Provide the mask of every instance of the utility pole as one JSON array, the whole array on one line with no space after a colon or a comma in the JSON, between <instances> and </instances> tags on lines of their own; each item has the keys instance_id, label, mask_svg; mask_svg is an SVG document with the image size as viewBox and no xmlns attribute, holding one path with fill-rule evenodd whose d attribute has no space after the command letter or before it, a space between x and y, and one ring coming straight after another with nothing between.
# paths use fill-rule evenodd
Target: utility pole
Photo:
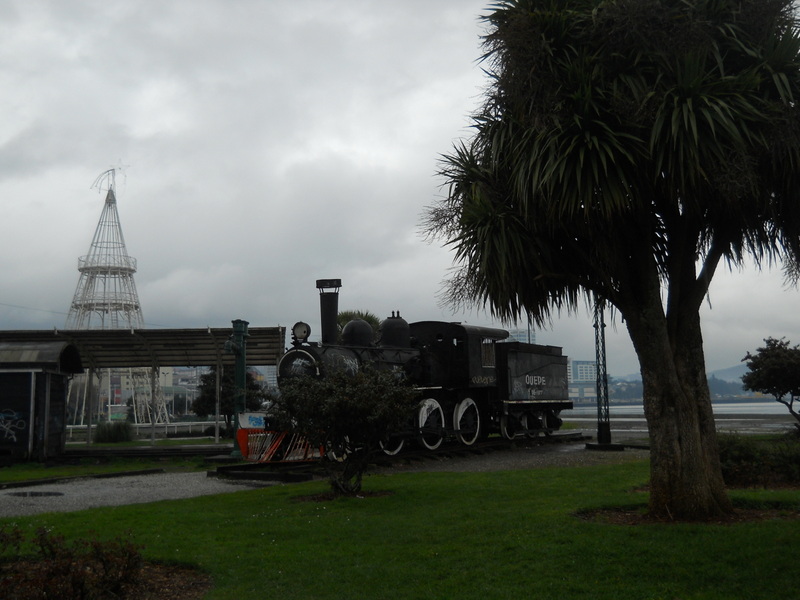
<instances>
[{"instance_id":1,"label":"utility pole","mask_svg":"<svg viewBox=\"0 0 800 600\"><path fill-rule=\"evenodd\" d=\"M597 444L586 443L586 448L597 450L624 450L624 446L611 443L611 433L608 391L608 382L606 358L605 329L604 313L605 307L605 299L595 295L594 317L596 362L596 379L597 413L598 417L597 426Z\"/></svg>"},{"instance_id":2,"label":"utility pole","mask_svg":"<svg viewBox=\"0 0 800 600\"><path fill-rule=\"evenodd\" d=\"M233 458L241 459L242 455L238 445L239 415L245 412L246 406L246 339L249 335L247 330L249 323L242 319L232 320L233 334L225 345L225 351L235 355L234 379L235 389L233 424L233 449L231 454Z\"/></svg>"}]
</instances>

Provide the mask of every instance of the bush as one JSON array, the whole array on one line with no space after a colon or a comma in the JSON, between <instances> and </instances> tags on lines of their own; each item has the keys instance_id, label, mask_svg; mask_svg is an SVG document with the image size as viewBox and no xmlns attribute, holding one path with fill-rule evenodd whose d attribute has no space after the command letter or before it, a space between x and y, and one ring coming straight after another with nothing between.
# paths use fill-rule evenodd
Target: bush
<instances>
[{"instance_id":1,"label":"bush","mask_svg":"<svg viewBox=\"0 0 800 600\"><path fill-rule=\"evenodd\" d=\"M29 600L49 598L58 598L62 600L86 600L121 597L125 586L136 581L143 563L139 547L127 539L117 538L111 541L99 541L95 539L67 544L63 538L40 526L28 541L19 526L2 526L0 530L0 557L4 563L0 575L0 597L10 600ZM33 556L25 556L20 553L26 544L33 547Z\"/></svg>"},{"instance_id":2,"label":"bush","mask_svg":"<svg viewBox=\"0 0 800 600\"><path fill-rule=\"evenodd\" d=\"M228 427L224 424L220 424L219 433L220 438L232 439L233 436L232 429ZM209 437L215 437L215 427L216 426L212 425L205 428L203 432L204 436Z\"/></svg>"},{"instance_id":3,"label":"bush","mask_svg":"<svg viewBox=\"0 0 800 600\"><path fill-rule=\"evenodd\" d=\"M749 487L758 486L767 487L776 485L795 484L800 483L800 439L796 436L765 440L736 434L719 435L720 456L724 480L727 485Z\"/></svg>"},{"instance_id":4,"label":"bush","mask_svg":"<svg viewBox=\"0 0 800 600\"><path fill-rule=\"evenodd\" d=\"M277 426L301 435L314 447L325 448L322 464L327 469L332 489L336 494L355 494L361 490L362 477L373 455L380 450L380 444L393 434L406 428L417 400L417 391L405 380L390 370L380 370L370 365L364 365L355 373L342 370L333 370L324 378L300 377L283 382L280 397L275 399L270 410L270 418Z\"/></svg>"},{"instance_id":5,"label":"bush","mask_svg":"<svg viewBox=\"0 0 800 600\"><path fill-rule=\"evenodd\" d=\"M95 430L93 439L95 443L111 443L128 442L134 440L134 429L132 424L126 420L119 422L102 422L98 424Z\"/></svg>"}]
</instances>

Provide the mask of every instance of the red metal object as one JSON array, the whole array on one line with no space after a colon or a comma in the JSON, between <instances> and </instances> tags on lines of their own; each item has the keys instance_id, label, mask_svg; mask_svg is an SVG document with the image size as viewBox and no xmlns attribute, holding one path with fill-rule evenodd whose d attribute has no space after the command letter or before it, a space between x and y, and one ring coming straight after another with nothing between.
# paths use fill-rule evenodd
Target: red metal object
<instances>
[{"instance_id":1,"label":"red metal object","mask_svg":"<svg viewBox=\"0 0 800 600\"><path fill-rule=\"evenodd\" d=\"M240 428L237 432L237 442L243 458L250 462L290 462L311 461L319 459L322 454L320 449L313 448L302 436L285 432Z\"/></svg>"}]
</instances>

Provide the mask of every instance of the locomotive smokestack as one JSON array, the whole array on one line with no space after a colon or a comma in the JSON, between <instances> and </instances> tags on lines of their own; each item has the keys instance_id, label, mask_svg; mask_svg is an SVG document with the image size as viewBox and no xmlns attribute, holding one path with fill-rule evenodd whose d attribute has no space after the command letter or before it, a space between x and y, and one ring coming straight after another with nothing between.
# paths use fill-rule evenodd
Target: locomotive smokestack
<instances>
[{"instance_id":1,"label":"locomotive smokestack","mask_svg":"<svg viewBox=\"0 0 800 600\"><path fill-rule=\"evenodd\" d=\"M316 286L320 293L321 340L323 344L335 344L337 340L338 294L341 284L341 279L322 279L316 281Z\"/></svg>"}]
</instances>

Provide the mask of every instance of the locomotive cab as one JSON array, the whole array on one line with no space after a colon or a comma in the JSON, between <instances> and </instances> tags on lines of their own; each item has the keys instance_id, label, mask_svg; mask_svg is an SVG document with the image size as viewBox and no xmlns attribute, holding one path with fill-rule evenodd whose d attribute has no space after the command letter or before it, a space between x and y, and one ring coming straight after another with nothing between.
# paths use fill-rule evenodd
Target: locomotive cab
<instances>
[{"instance_id":1,"label":"locomotive cab","mask_svg":"<svg viewBox=\"0 0 800 600\"><path fill-rule=\"evenodd\" d=\"M411 336L418 346L426 352L430 370L427 385L451 388L487 387L496 385L497 378L495 352L496 342L508 338L508 332L500 329L473 326L456 323L427 321L411 323L410 328Z\"/></svg>"}]
</instances>

